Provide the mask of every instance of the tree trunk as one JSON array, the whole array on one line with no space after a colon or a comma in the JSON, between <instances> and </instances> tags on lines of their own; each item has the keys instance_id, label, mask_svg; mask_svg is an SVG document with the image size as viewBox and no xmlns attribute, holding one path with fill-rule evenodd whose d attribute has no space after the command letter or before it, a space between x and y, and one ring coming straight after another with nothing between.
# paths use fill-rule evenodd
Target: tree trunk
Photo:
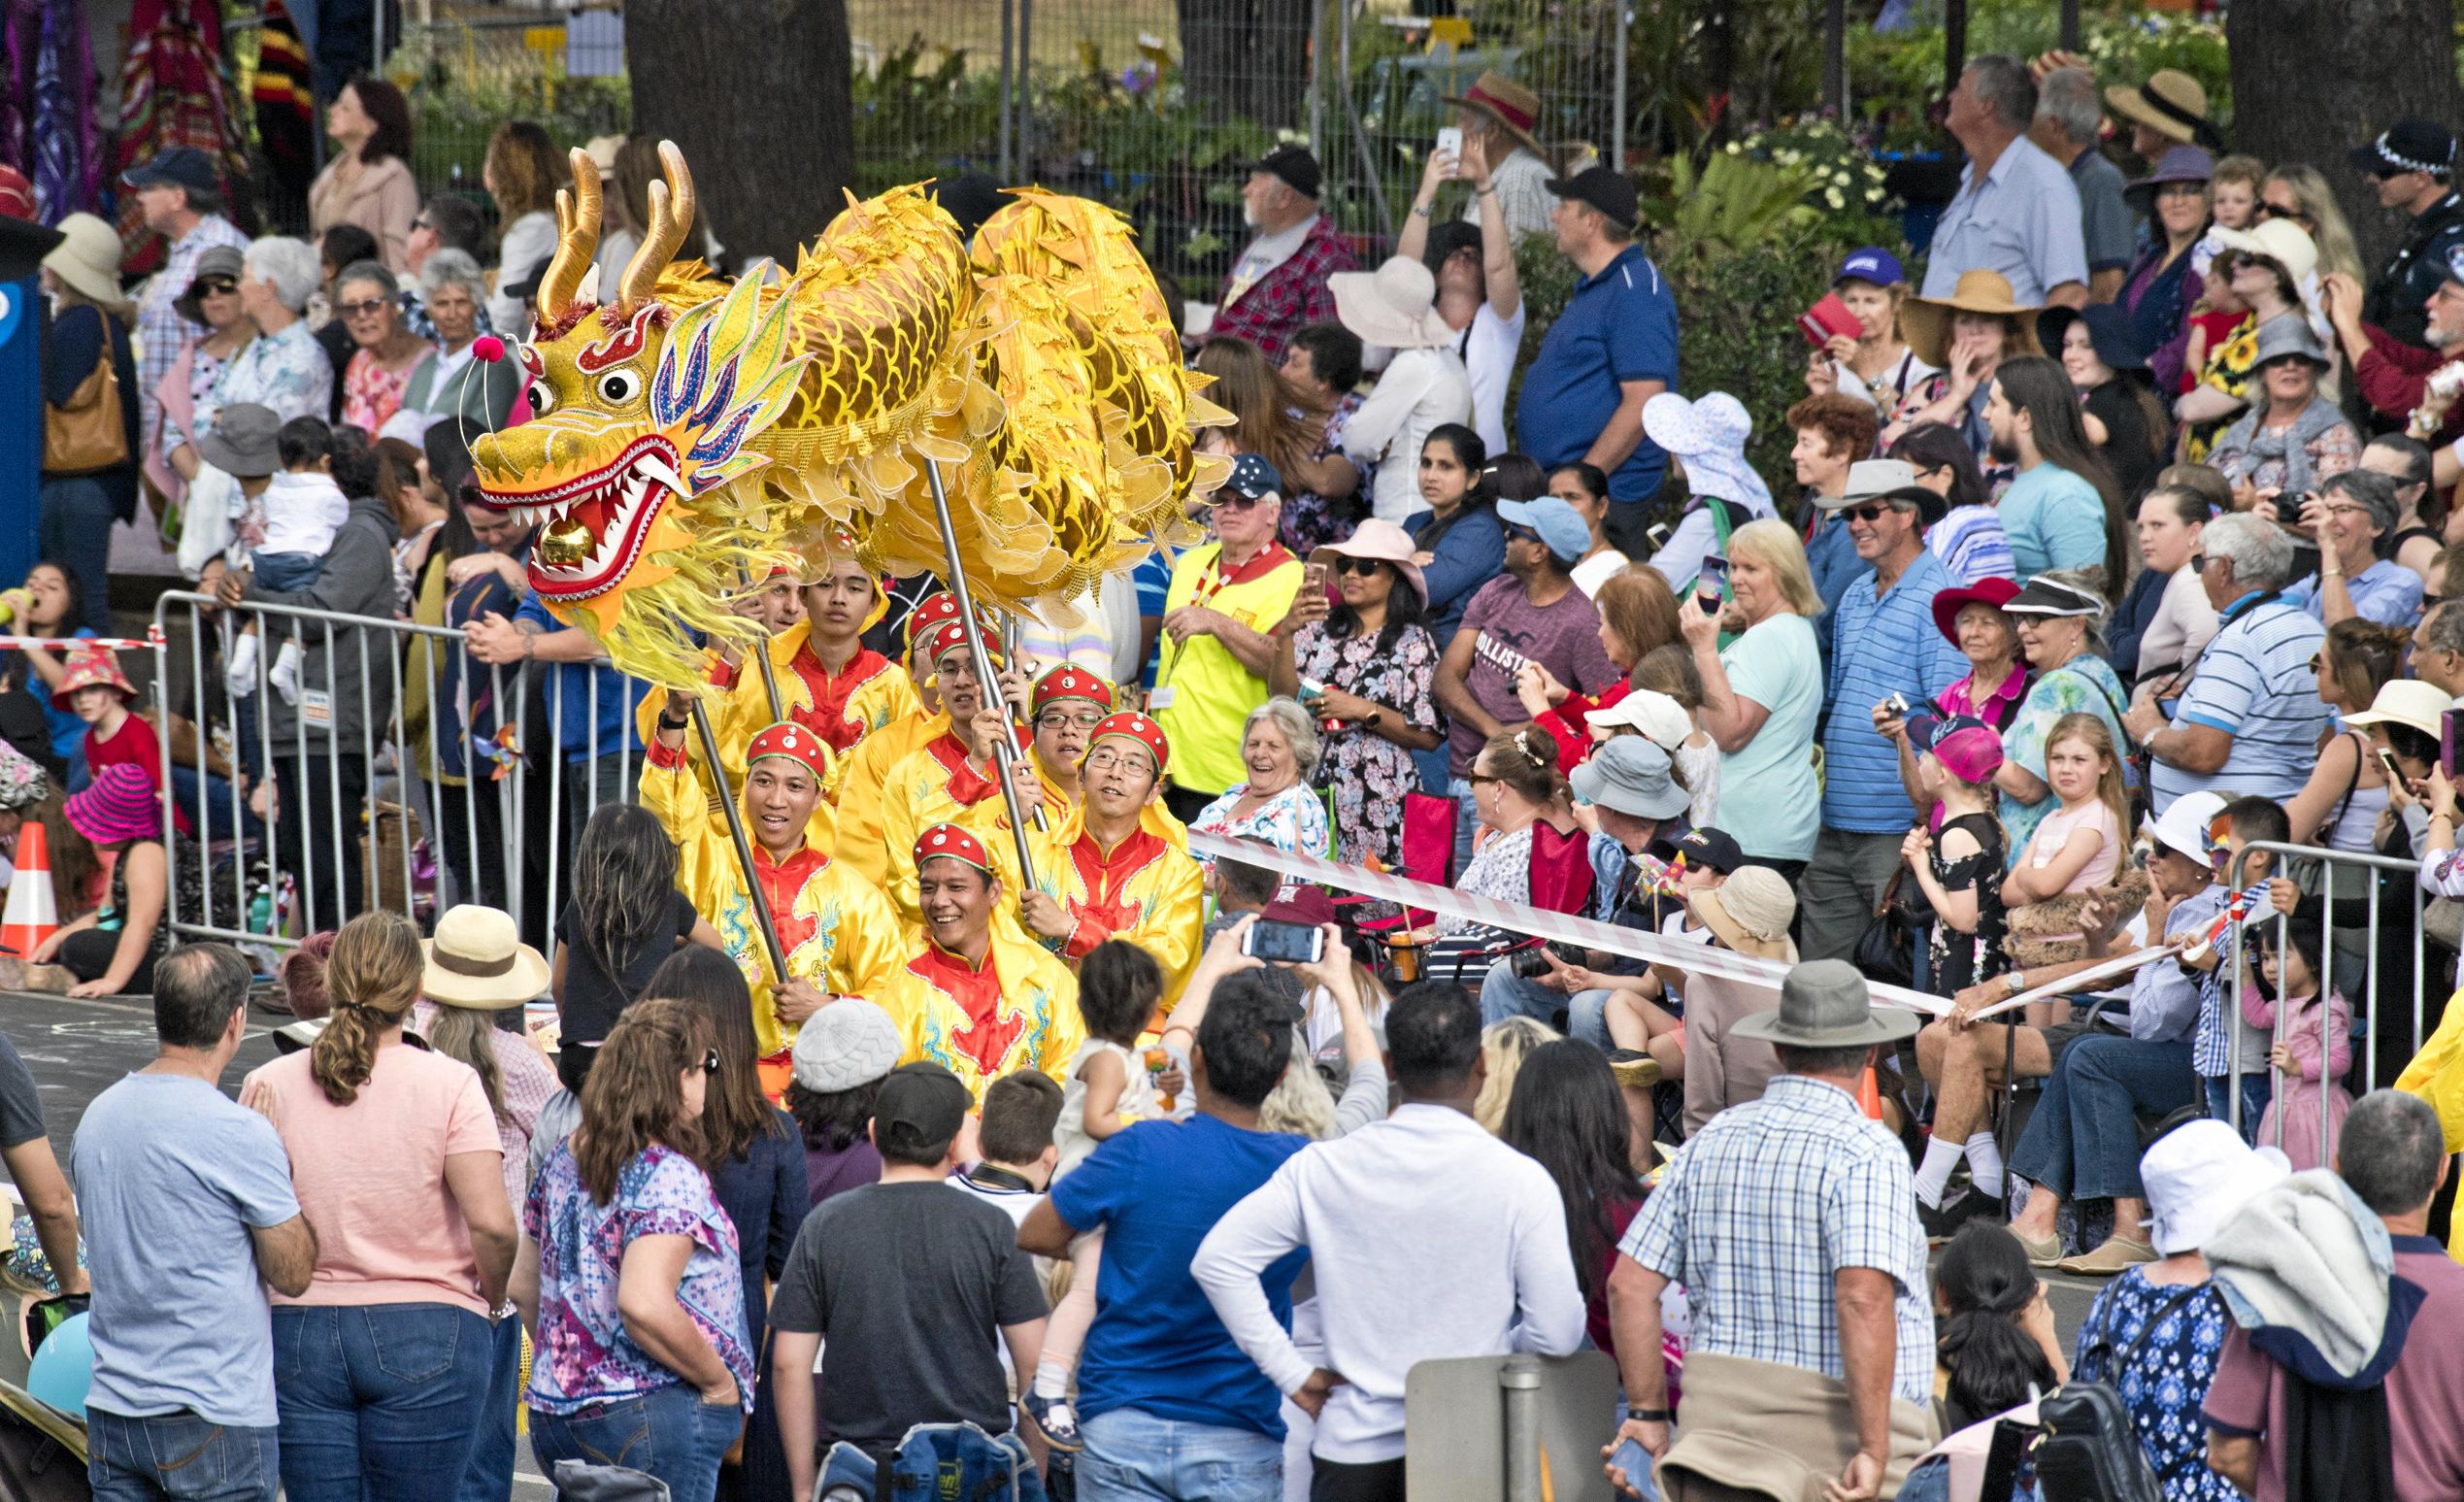
<instances>
[{"instance_id":1,"label":"tree trunk","mask_svg":"<svg viewBox=\"0 0 2464 1502\"><path fill-rule=\"evenodd\" d=\"M678 143L692 170L701 215L738 264L767 254L792 267L796 247L815 238L845 205L844 188L852 182L850 36L845 0L632 0L626 11L626 49L637 130Z\"/></svg>"},{"instance_id":2,"label":"tree trunk","mask_svg":"<svg viewBox=\"0 0 2464 1502\"><path fill-rule=\"evenodd\" d=\"M1310 0L1178 0L1184 82L1189 104L1201 118L1213 120L1235 117L1273 127L1289 127L1305 123L1309 89Z\"/></svg>"},{"instance_id":3,"label":"tree trunk","mask_svg":"<svg viewBox=\"0 0 2464 1502\"><path fill-rule=\"evenodd\" d=\"M2459 106L2453 41L2455 0L2234 0L2226 20L2234 108L2230 145L2270 164L2299 161L2324 171L2359 241L2365 267L2376 267L2391 250L2403 227L2399 217L2380 208L2376 194L2347 161L2347 152L2405 117L2452 123Z\"/></svg>"}]
</instances>

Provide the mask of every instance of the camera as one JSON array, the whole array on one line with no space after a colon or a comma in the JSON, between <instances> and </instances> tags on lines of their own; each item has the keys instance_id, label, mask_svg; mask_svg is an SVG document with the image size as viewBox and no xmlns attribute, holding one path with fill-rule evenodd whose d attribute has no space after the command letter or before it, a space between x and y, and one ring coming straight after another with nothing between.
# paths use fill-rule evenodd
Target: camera
<instances>
[{"instance_id":1,"label":"camera","mask_svg":"<svg viewBox=\"0 0 2464 1502\"><path fill-rule=\"evenodd\" d=\"M1553 954L1562 964L1579 966L1584 963L1584 955L1576 947L1549 940L1537 947L1516 951L1509 959L1515 976L1528 980L1540 979L1549 973L1548 956Z\"/></svg>"}]
</instances>

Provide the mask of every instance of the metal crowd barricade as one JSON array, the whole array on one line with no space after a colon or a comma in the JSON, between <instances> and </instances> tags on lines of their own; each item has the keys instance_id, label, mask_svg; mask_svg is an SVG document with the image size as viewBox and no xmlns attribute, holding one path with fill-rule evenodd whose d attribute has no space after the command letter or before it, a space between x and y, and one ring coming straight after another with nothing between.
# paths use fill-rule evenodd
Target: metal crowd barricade
<instances>
[{"instance_id":1,"label":"metal crowd barricade","mask_svg":"<svg viewBox=\"0 0 2464 1502\"><path fill-rule=\"evenodd\" d=\"M499 724L515 724L517 750L509 774L483 789L491 757L471 732L469 701L480 664L469 661L460 681L461 786L447 784L441 727L442 662L430 658L426 726L427 778L416 770L402 715L408 645L425 637L438 654L464 650L461 629L252 601L232 608L195 591L167 591L156 600L152 637L157 738L166 774L160 812L166 850L175 826L170 716L177 712L197 727L201 764L216 725L229 730L235 774L253 760L260 779L279 754L305 769L321 756L325 774L322 806L312 806L307 785L279 787L280 816L309 822L297 853L298 933L337 927L350 915L319 911L317 872L328 869L337 903L349 888L339 862L359 858L352 833L369 835L366 906L394 905L416 917L415 873L408 825L381 874L382 805L389 801L417 818L455 901L498 896L518 918L525 901L523 813L531 751L544 756L548 779L549 856L545 863L546 931L538 936L552 960L554 918L564 884L565 800L570 747L562 743L565 674L545 677L546 726L530 723L530 663L486 666L486 684ZM203 900L199 912L183 912L179 882L171 883L166 918L176 935L290 947L297 939L250 929L249 877L257 864L280 869L274 824L262 824L253 859L248 850L249 798L236 776L217 788L200 764L191 814L203 835L222 835L238 872L236 912L218 911L214 883L217 838L196 841ZM630 798L639 766L628 714L610 767L603 767L599 742L600 674L588 674L587 788L589 807ZM208 662L223 660L239 624L253 621L260 635L251 695L234 695L226 673L216 713L207 714ZM290 732L278 747L269 722L272 664L286 642L302 649L300 697ZM502 893L460 889L482 881L481 798L497 799ZM336 655L338 648L358 663L356 748L335 733L340 696L349 693ZM359 755L369 774L355 814L342 807L342 758ZM449 848L447 804L460 801L460 865ZM391 751L394 799L377 775L380 748ZM311 728L310 693L324 694L324 729ZM390 708L381 718L376 713L379 684L390 684ZM307 653L313 645L322 649L321 668L311 682ZM185 669L185 696L173 692L175 663Z\"/></svg>"},{"instance_id":2,"label":"metal crowd barricade","mask_svg":"<svg viewBox=\"0 0 2464 1502\"><path fill-rule=\"evenodd\" d=\"M2270 875L2288 878L2293 861L2319 868L2321 888L2319 1002L2320 1085L2318 1100L2321 1151L2330 1144L2332 1092L2336 1083L2329 1067L2334 1056L2331 1011L2326 1002L2337 986L2335 934L2355 931L2334 921L2340 875L2361 873L2364 892L2366 906L2363 953L2365 979L2360 997L2345 997L2353 1010L2353 1035L2365 1051L2364 1090L2379 1087L2376 1027L2382 1000L2408 1005L2413 1021L2412 1050L2416 1055L2424 1039L2423 1004L2429 988L2423 924L2427 897L2417 880L2419 860L2273 842L2253 842L2236 853L2228 869L2227 889L2239 893L2248 885L2247 863L2253 853L2264 852L2276 857ZM2412 907L2412 996L2381 998L2379 958L2382 918L2381 872L2399 873ZM2238 1128L2242 1116L2242 1044L2245 985L2253 972L2236 949L2229 992L2232 1016L2228 1020L2229 1116ZM2243 926L2248 930L2269 920L2277 924L2279 952L2290 935L2291 917L2266 909L2253 911ZM2286 1035L2287 1019L2280 1005L2272 1034L2281 1042ZM2277 1135L2280 1147L2288 1111L2278 1109Z\"/></svg>"}]
</instances>

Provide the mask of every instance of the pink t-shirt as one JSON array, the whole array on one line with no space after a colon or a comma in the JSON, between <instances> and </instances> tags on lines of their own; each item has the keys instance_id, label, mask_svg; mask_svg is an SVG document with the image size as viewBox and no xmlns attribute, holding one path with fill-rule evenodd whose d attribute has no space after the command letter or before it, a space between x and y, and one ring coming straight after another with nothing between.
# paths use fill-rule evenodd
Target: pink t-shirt
<instances>
[{"instance_id":1,"label":"pink t-shirt","mask_svg":"<svg viewBox=\"0 0 2464 1502\"><path fill-rule=\"evenodd\" d=\"M2063 889L2065 894L2086 891L2109 884L2118 868L2121 846L2118 824L2111 809L2100 798L2086 803L2075 812L2058 808L2044 818L2032 836L2025 860L2034 869L2049 865L2067 846L2074 833L2084 827L2101 835L2100 849Z\"/></svg>"},{"instance_id":2,"label":"pink t-shirt","mask_svg":"<svg viewBox=\"0 0 2464 1502\"><path fill-rule=\"evenodd\" d=\"M273 1090L275 1124L289 1154L296 1195L318 1239L318 1259L310 1288L298 1299L272 1292L276 1303L332 1306L446 1302L486 1315L468 1228L445 1180L445 1159L451 1154L503 1151L499 1131L478 1077L468 1066L415 1047L399 1045L379 1051L371 1077L349 1107L332 1105L312 1077L308 1051L269 1062L247 1077Z\"/></svg>"}]
</instances>

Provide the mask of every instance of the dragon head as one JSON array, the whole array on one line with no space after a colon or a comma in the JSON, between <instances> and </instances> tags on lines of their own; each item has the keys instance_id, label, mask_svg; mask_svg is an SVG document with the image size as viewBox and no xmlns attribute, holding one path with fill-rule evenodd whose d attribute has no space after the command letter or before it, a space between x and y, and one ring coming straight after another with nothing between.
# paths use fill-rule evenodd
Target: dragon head
<instances>
[{"instance_id":1,"label":"dragon head","mask_svg":"<svg viewBox=\"0 0 2464 1502\"><path fill-rule=\"evenodd\" d=\"M519 348L532 417L473 444L483 501L535 527L528 581L547 606L606 643L630 630L649 639L680 625L728 634L733 618L713 603L737 585L719 564L729 553L707 544L740 540L752 554L764 548L756 484L735 484L768 461L749 445L788 408L805 361L787 354L790 298L751 277L730 286L706 279L697 263L670 266L694 215L691 180L679 149L663 141L659 149L666 181L649 188L650 225L611 298L602 301L590 267L600 232L600 190L596 169L584 152L574 151L575 188L557 193L559 245L540 284L535 337Z\"/></svg>"}]
</instances>

